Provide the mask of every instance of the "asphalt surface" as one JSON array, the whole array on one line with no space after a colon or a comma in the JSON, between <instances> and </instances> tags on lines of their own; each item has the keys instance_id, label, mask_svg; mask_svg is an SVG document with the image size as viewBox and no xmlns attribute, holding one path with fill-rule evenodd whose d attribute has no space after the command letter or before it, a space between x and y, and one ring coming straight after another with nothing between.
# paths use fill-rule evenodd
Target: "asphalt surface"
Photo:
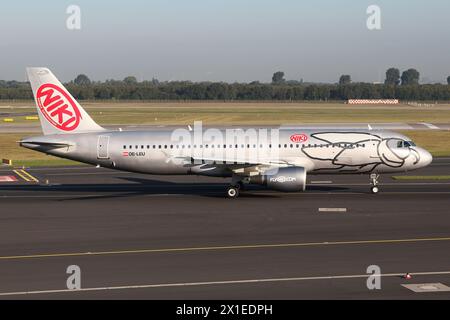
<instances>
[{"instance_id":1,"label":"asphalt surface","mask_svg":"<svg viewBox=\"0 0 450 320\"><path fill-rule=\"evenodd\" d=\"M450 299L450 292L432 292L416 293L401 285L408 284L440 283L450 287L450 180L395 181L388 175L381 177L381 192L375 195L369 194L369 180L367 176L310 176L306 193L288 194L252 187L242 193L240 198L231 200L224 197L228 180L193 176L150 176L90 167L40 168L25 169L38 183L23 173L19 175L6 167L1 167L0 176L11 175L19 181L0 183L0 299L132 299L392 299ZM409 173L415 175L450 175L450 158L439 158L429 168ZM81 268L81 291L67 291L67 269L72 264ZM371 265L379 266L382 273L380 290L368 290L366 268ZM410 272L413 278L408 280L401 276Z\"/></svg>"}]
</instances>

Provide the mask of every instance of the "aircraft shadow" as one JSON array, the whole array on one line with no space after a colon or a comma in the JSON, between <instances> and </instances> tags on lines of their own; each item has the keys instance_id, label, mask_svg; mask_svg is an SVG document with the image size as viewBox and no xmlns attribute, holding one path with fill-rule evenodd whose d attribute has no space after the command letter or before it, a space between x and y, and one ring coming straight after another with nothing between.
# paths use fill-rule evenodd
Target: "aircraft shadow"
<instances>
[{"instance_id":1,"label":"aircraft shadow","mask_svg":"<svg viewBox=\"0 0 450 320\"><path fill-rule=\"evenodd\" d=\"M224 198L228 183L208 183L174 182L132 177L117 177L127 183L99 183L91 184L87 183L75 184L67 183L69 184L41 185L34 184L20 185L0 185L0 191L16 191L35 192L37 196L41 193L49 194L53 192L56 194L61 192L69 198L58 198L57 201L77 200L89 200L115 198L129 197L147 195L193 195L216 198ZM262 186L254 185L246 185L244 190L241 192L240 197L245 198L275 198L282 197L283 193L275 194L266 194L258 193L258 191L267 191L268 189ZM326 192L344 190L349 188L326 186L307 186L307 191ZM91 193L88 195L79 195L76 197L71 197L70 193ZM103 193L96 196L95 193Z\"/></svg>"}]
</instances>

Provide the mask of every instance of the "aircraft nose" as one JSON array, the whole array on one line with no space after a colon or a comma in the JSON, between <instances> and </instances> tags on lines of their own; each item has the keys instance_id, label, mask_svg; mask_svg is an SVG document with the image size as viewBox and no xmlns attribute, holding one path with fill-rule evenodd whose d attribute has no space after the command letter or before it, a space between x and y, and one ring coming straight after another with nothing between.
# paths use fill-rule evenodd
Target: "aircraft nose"
<instances>
[{"instance_id":1,"label":"aircraft nose","mask_svg":"<svg viewBox=\"0 0 450 320\"><path fill-rule=\"evenodd\" d=\"M426 151L428 150L421 149L419 155L420 153L420 159L419 163L421 167L423 167L427 166L432 162L433 158L430 152Z\"/></svg>"}]
</instances>

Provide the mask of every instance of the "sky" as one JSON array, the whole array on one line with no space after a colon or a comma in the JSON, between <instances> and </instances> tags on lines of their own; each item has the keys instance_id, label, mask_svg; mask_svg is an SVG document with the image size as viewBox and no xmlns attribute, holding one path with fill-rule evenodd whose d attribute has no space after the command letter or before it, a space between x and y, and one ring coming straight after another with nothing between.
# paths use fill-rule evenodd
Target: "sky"
<instances>
[{"instance_id":1,"label":"sky","mask_svg":"<svg viewBox=\"0 0 450 320\"><path fill-rule=\"evenodd\" d=\"M386 68L397 67L402 71L412 67L420 71L422 83L445 82L450 73L450 0L313 0L139 0L89 0L47 0L33 1L16 0L2 3L0 10L0 79L25 81L25 68L29 66L48 67L63 81L73 80L80 73L86 73L92 80L121 79L132 74L140 80L149 80L154 77L162 81L184 80L201 81L249 82L253 81L270 82L272 73L284 70L286 79L335 83L341 74L350 74L353 81L376 82L384 81ZM380 7L380 29L369 30L366 23L370 15L366 11L371 4ZM65 12L71 4L80 7L80 29L72 30L67 28L67 20L74 21L72 15Z\"/></svg>"}]
</instances>

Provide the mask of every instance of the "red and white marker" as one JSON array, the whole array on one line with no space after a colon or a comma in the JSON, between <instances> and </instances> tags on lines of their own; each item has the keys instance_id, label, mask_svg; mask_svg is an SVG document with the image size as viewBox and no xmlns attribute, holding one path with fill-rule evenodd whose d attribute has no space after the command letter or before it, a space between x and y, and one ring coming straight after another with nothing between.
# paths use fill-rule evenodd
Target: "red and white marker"
<instances>
[{"instance_id":1,"label":"red and white marker","mask_svg":"<svg viewBox=\"0 0 450 320\"><path fill-rule=\"evenodd\" d=\"M410 273L406 273L404 276L404 278L408 280L411 279L412 279L412 277Z\"/></svg>"},{"instance_id":2,"label":"red and white marker","mask_svg":"<svg viewBox=\"0 0 450 320\"><path fill-rule=\"evenodd\" d=\"M17 178L14 176L0 176L0 182L13 182L17 181Z\"/></svg>"}]
</instances>

